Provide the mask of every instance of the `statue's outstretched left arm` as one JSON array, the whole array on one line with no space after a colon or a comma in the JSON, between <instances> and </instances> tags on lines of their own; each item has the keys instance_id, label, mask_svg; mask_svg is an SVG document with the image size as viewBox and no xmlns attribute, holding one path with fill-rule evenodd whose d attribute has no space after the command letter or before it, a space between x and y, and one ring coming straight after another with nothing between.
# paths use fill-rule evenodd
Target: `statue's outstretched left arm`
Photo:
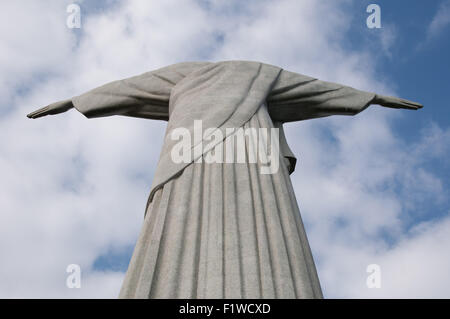
<instances>
[{"instance_id":1,"label":"statue's outstretched left arm","mask_svg":"<svg viewBox=\"0 0 450 319\"><path fill-rule=\"evenodd\" d=\"M267 99L269 112L273 120L284 122L298 121L334 115L354 115L362 111L372 104L376 104L387 107L417 110L423 106L418 103L394 97L380 95L356 89L335 83L323 81L296 73L283 70L273 88Z\"/></svg>"}]
</instances>

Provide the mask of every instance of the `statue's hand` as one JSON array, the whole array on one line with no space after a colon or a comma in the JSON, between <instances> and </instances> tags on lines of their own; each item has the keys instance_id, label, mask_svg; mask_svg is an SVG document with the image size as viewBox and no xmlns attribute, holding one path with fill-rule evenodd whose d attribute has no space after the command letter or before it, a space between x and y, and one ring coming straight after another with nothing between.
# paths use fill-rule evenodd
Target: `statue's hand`
<instances>
[{"instance_id":1,"label":"statue's hand","mask_svg":"<svg viewBox=\"0 0 450 319\"><path fill-rule=\"evenodd\" d=\"M377 104L383 106L393 108L398 108L416 110L422 108L423 106L422 104L404 99L399 98L395 97L379 95L377 94L372 102L373 104Z\"/></svg>"},{"instance_id":2,"label":"statue's hand","mask_svg":"<svg viewBox=\"0 0 450 319\"><path fill-rule=\"evenodd\" d=\"M69 100L60 101L39 109L27 115L28 118L30 118L34 119L48 115L50 115L62 113L74 107L73 106L71 99L67 99Z\"/></svg>"}]
</instances>

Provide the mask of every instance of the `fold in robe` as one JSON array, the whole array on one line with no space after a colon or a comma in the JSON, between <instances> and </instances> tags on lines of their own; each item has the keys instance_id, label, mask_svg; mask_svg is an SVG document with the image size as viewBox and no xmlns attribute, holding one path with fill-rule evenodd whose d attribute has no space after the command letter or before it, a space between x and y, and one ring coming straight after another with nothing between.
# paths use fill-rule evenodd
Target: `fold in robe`
<instances>
[{"instance_id":1,"label":"fold in robe","mask_svg":"<svg viewBox=\"0 0 450 319\"><path fill-rule=\"evenodd\" d=\"M75 108L89 118L114 115L120 115L168 121L165 139L148 200L143 228L121 293L121 297L265 297L320 298L321 293L312 257L303 227L288 174L294 172L296 159L286 142L282 128L282 123L335 115L354 115L365 109L374 98L375 94L291 72L263 63L247 61L225 61L216 63L202 62L180 63L130 78L109 83L72 99ZM279 172L268 178L239 173L239 164L206 164L198 165L192 163L209 150L193 155L189 163L174 163L169 155L176 141L170 139L172 130L181 127L188 128L192 135L194 120L202 120L203 129L214 127L221 130L226 140L226 128L238 128L247 125L258 127L264 122L280 129L280 152L286 163ZM219 218L229 221L229 228L222 228L222 237L241 238L242 242L225 244L211 245L209 241L216 233L220 238L220 226L204 229L205 223L191 218L202 218L210 221ZM215 186L219 176L236 187ZM251 222L251 212L254 216L253 228L237 226ZM276 256L264 260L270 246ZM190 182L202 185L195 188L196 193L190 193ZM183 223L190 220L195 229L187 230ZM195 243L196 250L188 250L185 243ZM268 259L272 262L270 270L266 268ZM225 268L229 263L234 263L237 267ZM214 206L216 202L222 202L222 208ZM248 249L246 239L254 243ZM175 264L171 259L177 259L182 265ZM251 172L251 165L247 165L246 172ZM263 232L267 241L260 241ZM177 253L167 251L174 247ZM251 285L255 279L260 285ZM169 234L165 227L172 227ZM239 204L251 202L251 206ZM268 280L273 284L262 284Z\"/></svg>"}]
</instances>

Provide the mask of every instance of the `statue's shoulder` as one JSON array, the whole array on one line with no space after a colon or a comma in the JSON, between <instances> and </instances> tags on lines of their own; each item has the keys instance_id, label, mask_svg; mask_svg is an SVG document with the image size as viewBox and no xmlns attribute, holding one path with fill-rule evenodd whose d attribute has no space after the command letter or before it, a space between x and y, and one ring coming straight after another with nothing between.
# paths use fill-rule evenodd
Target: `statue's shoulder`
<instances>
[{"instance_id":1,"label":"statue's shoulder","mask_svg":"<svg viewBox=\"0 0 450 319\"><path fill-rule=\"evenodd\" d=\"M245 60L225 60L216 62L204 61L191 61L172 64L150 72L151 74L168 78L179 79L173 81L176 83L182 78L186 77L189 74L201 74L205 72L208 72L218 67L223 69L223 71L229 71L236 72L236 74L243 73L258 73L271 75L276 74L282 69L270 64L257 61Z\"/></svg>"},{"instance_id":2,"label":"statue's shoulder","mask_svg":"<svg viewBox=\"0 0 450 319\"><path fill-rule=\"evenodd\" d=\"M259 66L263 66L266 68L282 69L280 67L267 63L258 61L246 60L225 60L223 61L216 62L214 63L220 64L231 65L237 67L245 67L252 66L250 67Z\"/></svg>"}]
</instances>

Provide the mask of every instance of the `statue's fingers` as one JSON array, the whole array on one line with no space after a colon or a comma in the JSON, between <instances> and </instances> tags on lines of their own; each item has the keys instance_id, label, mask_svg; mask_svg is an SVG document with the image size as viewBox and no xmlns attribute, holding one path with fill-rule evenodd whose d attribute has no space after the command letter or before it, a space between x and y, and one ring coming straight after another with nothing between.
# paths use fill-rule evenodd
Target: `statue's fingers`
<instances>
[{"instance_id":1,"label":"statue's fingers","mask_svg":"<svg viewBox=\"0 0 450 319\"><path fill-rule=\"evenodd\" d=\"M28 114L27 117L30 118L34 119L37 118L47 115L49 111L49 107L47 106L45 107L44 107Z\"/></svg>"},{"instance_id":2,"label":"statue's fingers","mask_svg":"<svg viewBox=\"0 0 450 319\"><path fill-rule=\"evenodd\" d=\"M419 109L423 107L423 105L417 102L406 100L405 101L408 105L409 106L414 109Z\"/></svg>"},{"instance_id":3,"label":"statue's fingers","mask_svg":"<svg viewBox=\"0 0 450 319\"><path fill-rule=\"evenodd\" d=\"M398 105L396 106L400 108L407 109L416 110L423 107L420 103L415 102L403 99L398 99L400 100L396 103Z\"/></svg>"},{"instance_id":4,"label":"statue's fingers","mask_svg":"<svg viewBox=\"0 0 450 319\"><path fill-rule=\"evenodd\" d=\"M37 110L37 111L32 112L27 115L28 118L36 118L41 111Z\"/></svg>"},{"instance_id":5,"label":"statue's fingers","mask_svg":"<svg viewBox=\"0 0 450 319\"><path fill-rule=\"evenodd\" d=\"M400 98L388 96L377 95L375 102L377 103L377 101L381 105L386 107L397 108L416 110L422 108L423 106L419 103Z\"/></svg>"}]
</instances>

